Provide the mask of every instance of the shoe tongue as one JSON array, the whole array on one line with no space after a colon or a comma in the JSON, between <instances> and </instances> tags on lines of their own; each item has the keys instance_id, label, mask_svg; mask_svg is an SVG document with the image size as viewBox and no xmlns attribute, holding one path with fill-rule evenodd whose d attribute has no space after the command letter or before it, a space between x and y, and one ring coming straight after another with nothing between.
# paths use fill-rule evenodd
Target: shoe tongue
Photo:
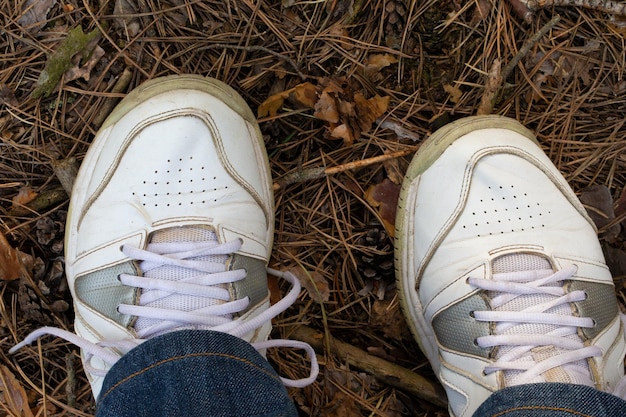
<instances>
[{"instance_id":1,"label":"shoe tongue","mask_svg":"<svg viewBox=\"0 0 626 417\"><path fill-rule=\"evenodd\" d=\"M217 236L212 230L200 227L187 226L170 228L154 232L151 237L150 243L171 243L175 251L175 244L183 242L218 242ZM145 305L152 307L186 312L222 303L222 302L211 298L177 294L172 294L160 298ZM169 265L165 265L143 273L144 277L175 281L191 280L205 273L192 269ZM160 322L160 320L138 317L134 325L135 331L140 331ZM226 263L228 255L209 255L196 257L189 259L219 263ZM178 330L200 327L188 325L177 329ZM143 290L142 295L148 294L152 290ZM222 288L227 288L226 284L222 284Z\"/></svg>"},{"instance_id":2,"label":"shoe tongue","mask_svg":"<svg viewBox=\"0 0 626 417\"><path fill-rule=\"evenodd\" d=\"M552 270L550 263L546 258L540 256L527 254L514 254L500 257L493 261L492 268L494 274L501 273L525 271ZM529 383L542 382L556 382L589 385L593 386L587 361L582 360L571 364L578 366L587 371L581 374L567 371L564 367L556 367L539 376ZM539 294L531 294L527 295L521 295L510 301L494 309L496 311L519 311L538 304L551 301L554 296ZM495 334L545 334L558 328L556 325L527 323L517 325L501 333ZM531 361L536 363L565 352L563 349L550 345L537 347L533 349L520 359ZM567 303L545 311L549 313L572 316L574 311ZM523 371L508 370L504 372L505 386L516 385L515 380ZM495 356L496 361L506 353L510 352L515 347L507 346L499 346ZM580 337L575 334L567 337L581 342ZM490 291L487 295L491 298L500 293ZM556 282L551 286L562 286L562 283Z\"/></svg>"}]
</instances>

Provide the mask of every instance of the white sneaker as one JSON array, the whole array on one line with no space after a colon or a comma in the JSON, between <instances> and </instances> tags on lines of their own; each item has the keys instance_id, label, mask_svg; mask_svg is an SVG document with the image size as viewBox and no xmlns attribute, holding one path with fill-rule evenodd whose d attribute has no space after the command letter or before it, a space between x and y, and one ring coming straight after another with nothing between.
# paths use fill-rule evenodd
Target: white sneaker
<instances>
[{"instance_id":1,"label":"white sneaker","mask_svg":"<svg viewBox=\"0 0 626 417\"><path fill-rule=\"evenodd\" d=\"M127 351L149 338L178 329L208 329L226 332L244 339L262 350L270 346L293 346L307 349L313 362L316 356L308 345L290 341L265 342L271 329L271 319L294 302L300 291L299 283L293 276L271 271L289 280L294 285L288 296L270 308L267 280L267 265L272 245L274 216L271 174L263 140L254 115L245 102L233 89L219 81L198 76L187 75L159 78L145 83L129 94L116 108L99 131L84 159L72 193L66 228L66 274L74 301L76 335L55 328L43 328L33 333L13 351L47 332L65 338L82 347L83 360L95 398L99 394L104 376L113 363ZM314 362L311 377L287 385L302 386L314 381L318 368Z\"/></svg>"},{"instance_id":2,"label":"white sneaker","mask_svg":"<svg viewBox=\"0 0 626 417\"><path fill-rule=\"evenodd\" d=\"M514 120L496 116L466 118L446 126L433 134L412 161L402 187L396 224L396 272L404 311L413 333L448 395L450 414L457 417L469 417L494 391L513 385L542 382L559 382L590 385L607 392L616 393L624 388L624 359L626 344L611 275L604 261L594 225L565 180L537 144L532 133Z\"/></svg>"}]
</instances>

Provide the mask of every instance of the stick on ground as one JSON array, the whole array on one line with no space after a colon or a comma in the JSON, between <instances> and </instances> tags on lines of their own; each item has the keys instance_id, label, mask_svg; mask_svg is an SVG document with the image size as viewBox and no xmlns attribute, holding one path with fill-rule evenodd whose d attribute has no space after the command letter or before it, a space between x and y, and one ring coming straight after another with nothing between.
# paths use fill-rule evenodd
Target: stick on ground
<instances>
[{"instance_id":1,"label":"stick on ground","mask_svg":"<svg viewBox=\"0 0 626 417\"><path fill-rule=\"evenodd\" d=\"M441 386L401 366L394 364L383 359L369 354L361 349L328 336L331 352L343 361L347 361L351 365L371 374L381 381L404 391L416 397L441 407L447 407L447 402L445 394ZM324 351L324 338L323 334L307 326L300 326L292 333L291 337L308 343L317 351Z\"/></svg>"}]
</instances>

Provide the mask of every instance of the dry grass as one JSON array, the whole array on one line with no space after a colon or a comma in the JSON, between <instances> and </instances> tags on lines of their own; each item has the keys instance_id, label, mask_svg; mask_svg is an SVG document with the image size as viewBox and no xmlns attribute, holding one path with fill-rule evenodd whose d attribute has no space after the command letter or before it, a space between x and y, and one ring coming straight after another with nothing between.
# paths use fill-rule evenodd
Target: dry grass
<instances>
[{"instance_id":1,"label":"dry grass","mask_svg":"<svg viewBox=\"0 0 626 417\"><path fill-rule=\"evenodd\" d=\"M615 199L622 193L626 182L626 126L624 30L598 11L552 7L537 12L530 24L513 14L507 1L418 1L402 0L282 2L275 0L144 0L119 2L137 7L115 16L113 0L64 0L50 9L44 26L28 30L19 23L22 1L0 0L0 136L0 219L2 230L12 245L37 260L30 277L2 285L0 358L25 386L33 403L51 415L92 415L93 400L75 347L49 337L9 358L5 351L30 331L45 324L72 329L72 312L57 302L71 300L63 277L60 247L67 197L58 198L36 210L16 212L12 201L24 185L42 195L60 188L52 162L73 156L80 161L98 127L116 100L148 78L177 73L197 73L222 79L239 91L254 110L269 96L307 80L317 86L326 77L341 78L347 87L370 98L376 94L392 98L384 119L423 138L444 122L476 113L483 94L486 75L496 58L506 66L528 40L558 12L562 19L523 56L504 82L493 112L514 117L536 132L542 145L577 192L593 184L606 185ZM362 276L362 258L391 259L391 248L378 233L378 246L364 239L373 230L382 230L378 213L363 196L368 186L403 175L410 157L284 187L276 192L276 231L273 263L288 266L301 265L320 274L329 284L330 299L321 305L306 295L276 323L276 334L286 336L302 323L433 379L430 370L414 341L402 329L392 280L383 277L370 292L361 291L372 283ZM377 125L349 147L329 138L324 124L309 111L287 102L278 115L261 120L275 180L302 168L339 165L409 148L417 144ZM304 415L445 415L445 411L379 382L328 353L321 355L324 372L312 387L290 392ZM33 99L31 94L48 58L68 32L79 24L86 31L98 28L103 32L98 44L105 52L88 78L65 83L48 98ZM282 374L303 376L306 366L299 352L270 353L270 358ZM371 54L392 54L398 63L371 73L364 68ZM130 76L122 92L116 91L116 83L123 74ZM621 237L611 245L623 250ZM381 288L386 289L383 301L376 296Z\"/></svg>"}]
</instances>

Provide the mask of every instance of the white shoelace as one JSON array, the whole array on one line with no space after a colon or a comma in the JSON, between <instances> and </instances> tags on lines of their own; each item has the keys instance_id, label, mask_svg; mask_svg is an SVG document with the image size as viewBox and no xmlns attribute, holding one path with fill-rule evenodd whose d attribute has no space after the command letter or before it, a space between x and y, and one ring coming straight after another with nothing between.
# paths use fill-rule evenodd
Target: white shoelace
<instances>
[{"instance_id":1,"label":"white shoelace","mask_svg":"<svg viewBox=\"0 0 626 417\"><path fill-rule=\"evenodd\" d=\"M468 284L496 295L491 298L492 311L474 311L474 318L479 321L496 323L494 334L478 338L476 342L480 348L509 347L495 362L484 369L485 375L498 371L520 371L514 378L515 385L533 382L544 373L559 366L577 381L583 381L590 386L594 385L589 369L579 365L588 358L602 356L602 350L596 346L586 346L580 338L571 336L577 334L577 327L587 328L595 326L594 319L569 315L555 314L547 311L569 303L584 300L587 296L585 292L580 290L566 293L562 285L553 285L572 278L577 268L573 266L556 272L549 270L528 271L493 274L492 280L477 278L468 278ZM528 306L518 311L498 311L498 308L520 297L539 294L551 296L548 301ZM515 327L528 324L550 325L555 329L545 334L538 334L509 331ZM539 361L533 360L531 350L543 346L554 346L556 354ZM626 392L626 379L622 379L615 389L615 394L623 397Z\"/></svg>"},{"instance_id":2,"label":"white shoelace","mask_svg":"<svg viewBox=\"0 0 626 417\"><path fill-rule=\"evenodd\" d=\"M256 316L244 319L233 319L233 314L245 310L249 304L249 298L230 301L230 293L222 286L245 278L246 270L227 271L224 263L193 259L192 258L232 254L240 249L242 241L236 240L222 244L210 242L151 243L146 250L128 247L122 249L129 258L141 261L141 268L145 272L165 265L201 271L202 274L176 281L135 276L122 274L119 278L124 285L140 288L144 291L138 305L118 305L119 313L154 320L155 324L137 331L137 339L93 343L69 331L52 327L44 327L34 331L8 352L12 353L44 335L53 335L64 339L80 347L85 354L85 370L97 376L104 376L107 372L90 365L91 358L97 357L112 367L122 355L116 352L126 352L154 336L180 328L200 328L227 333L240 338L259 328L295 303L302 286L293 274L268 268L268 272L289 282L293 286L285 297ZM258 350L279 347L285 347L305 350L311 361L311 372L307 378L295 380L280 377L284 384L291 387L304 387L314 382L319 372L319 367L314 350L309 344L290 340L268 340L251 344ZM191 311L184 311L146 306L153 301L172 295L186 295L218 300L210 305Z\"/></svg>"}]
</instances>

